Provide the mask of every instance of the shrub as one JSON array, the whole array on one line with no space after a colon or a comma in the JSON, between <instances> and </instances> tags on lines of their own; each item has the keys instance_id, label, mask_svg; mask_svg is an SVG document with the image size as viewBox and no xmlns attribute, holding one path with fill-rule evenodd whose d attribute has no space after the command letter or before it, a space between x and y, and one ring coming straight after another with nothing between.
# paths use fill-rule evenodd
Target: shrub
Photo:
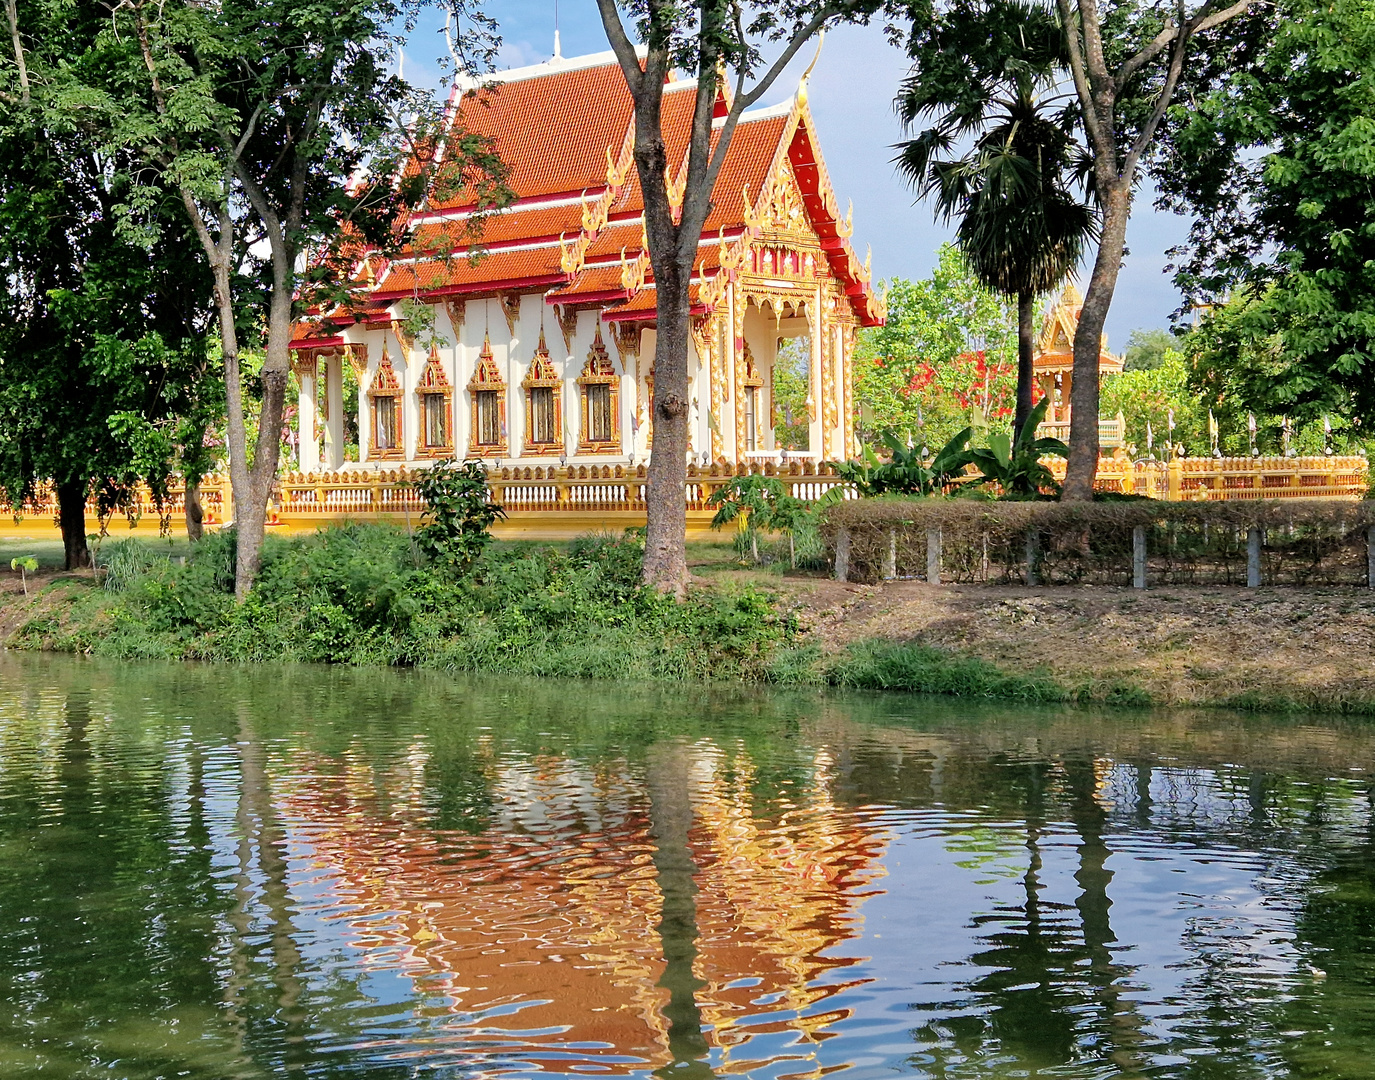
<instances>
[{"instance_id":1,"label":"shrub","mask_svg":"<svg viewBox=\"0 0 1375 1080\"><path fill-rule=\"evenodd\" d=\"M506 516L501 506L491 501L484 465L478 461L468 461L458 464L451 460L442 460L424 472L413 483L426 504L425 521L415 536L421 551L434 562L448 566L460 573L466 573L491 540L490 527L497 520Z\"/></svg>"}]
</instances>

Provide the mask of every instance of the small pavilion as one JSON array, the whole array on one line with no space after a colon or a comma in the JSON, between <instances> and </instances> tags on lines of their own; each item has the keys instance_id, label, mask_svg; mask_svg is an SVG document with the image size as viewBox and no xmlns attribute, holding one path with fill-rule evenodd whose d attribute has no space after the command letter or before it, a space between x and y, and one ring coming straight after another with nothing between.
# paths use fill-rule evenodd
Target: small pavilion
<instances>
[{"instance_id":1,"label":"small pavilion","mask_svg":"<svg viewBox=\"0 0 1375 1080\"><path fill-rule=\"evenodd\" d=\"M1060 295L1046 312L1033 356L1034 377L1039 391L1051 399L1041 433L1063 438L1068 436L1071 409L1070 405L1073 375L1073 343L1084 299L1072 281L1066 284ZM1107 338L1104 334L1100 343L1099 376L1122 373L1125 359L1107 351ZM1114 421L1103 421L1100 445L1112 447L1121 444L1122 434L1120 427L1110 428Z\"/></svg>"}]
</instances>

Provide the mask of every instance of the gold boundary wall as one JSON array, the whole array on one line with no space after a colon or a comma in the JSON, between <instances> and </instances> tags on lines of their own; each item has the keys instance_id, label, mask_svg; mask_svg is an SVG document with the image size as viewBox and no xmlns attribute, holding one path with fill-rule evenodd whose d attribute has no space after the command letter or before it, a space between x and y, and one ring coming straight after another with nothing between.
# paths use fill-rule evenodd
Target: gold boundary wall
<instances>
[{"instance_id":1,"label":"gold boundary wall","mask_svg":"<svg viewBox=\"0 0 1375 1080\"><path fill-rule=\"evenodd\" d=\"M1306 498L1361 499L1368 486L1368 462L1360 457L1175 459L1168 462L1133 462L1119 455L1100 460L1096 488L1171 501ZM489 477L494 499L505 507L508 517L494 525L493 533L504 539L560 540L595 531L617 531L646 524L646 469L607 465L493 470ZM269 531L298 532L346 521L380 521L418 525L425 506L411 483L418 470L395 469L283 474L275 485ZM709 495L736 476L754 472L777 477L792 496L810 502L842 483L831 467L796 463L689 468L685 494L689 539L712 537ZM102 522L93 499L87 506L87 533L105 530L112 535L180 535L184 528L184 490L174 485L160 512L147 490L137 491L131 503ZM17 518L9 506L0 506L0 537L58 540L55 502L50 491L43 491ZM233 518L232 495L227 476L211 476L200 487L206 527L214 528ZM1047 461L1054 473L1063 478L1064 460L1056 458Z\"/></svg>"}]
</instances>

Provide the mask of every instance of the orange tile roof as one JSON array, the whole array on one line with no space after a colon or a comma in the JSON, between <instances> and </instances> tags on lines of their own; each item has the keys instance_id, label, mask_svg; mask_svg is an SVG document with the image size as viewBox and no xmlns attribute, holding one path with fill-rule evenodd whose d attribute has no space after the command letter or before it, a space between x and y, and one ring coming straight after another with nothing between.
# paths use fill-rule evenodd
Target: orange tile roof
<instances>
[{"instance_id":1,"label":"orange tile roof","mask_svg":"<svg viewBox=\"0 0 1375 1080\"><path fill-rule=\"evenodd\" d=\"M678 83L683 89L666 91L662 100L661 113L661 130L665 141L666 159L675 174L680 165L685 166L685 158L691 133L691 123L697 95L683 83ZM610 208L610 214L643 211L644 203L637 170L632 166L627 182Z\"/></svg>"},{"instance_id":2,"label":"orange tile roof","mask_svg":"<svg viewBox=\"0 0 1375 1080\"><path fill-rule=\"evenodd\" d=\"M481 257L475 266L465 257L411 263L393 264L391 271L379 284L375 296L381 298L389 296L403 297L417 290L428 290L453 287L458 291L472 291L483 286L495 286L534 279L560 278L565 276L560 265L560 247L556 244L543 247L491 252Z\"/></svg>"},{"instance_id":3,"label":"orange tile roof","mask_svg":"<svg viewBox=\"0 0 1375 1080\"><path fill-rule=\"evenodd\" d=\"M571 296L589 294L601 294L609 292L625 292L622 280L622 268L619 262L592 267L584 267L570 283L554 292L553 296Z\"/></svg>"},{"instance_id":4,"label":"orange tile roof","mask_svg":"<svg viewBox=\"0 0 1375 1080\"><path fill-rule=\"evenodd\" d=\"M510 168L509 185L521 198L605 186L607 146L618 156L632 113L632 103L622 72L617 64L609 64L552 73L498 84L466 97L461 106L461 121L469 132L491 138L502 161Z\"/></svg>"},{"instance_id":5,"label":"orange tile roof","mask_svg":"<svg viewBox=\"0 0 1375 1080\"><path fill-rule=\"evenodd\" d=\"M582 206L575 205L516 207L488 216L481 222L480 231L476 236L469 235L467 220L426 222L414 230L410 246L425 251L448 244L455 248L471 245L488 246L514 240L529 240L566 234L571 241L582 230Z\"/></svg>"},{"instance_id":6,"label":"orange tile roof","mask_svg":"<svg viewBox=\"0 0 1375 1080\"><path fill-rule=\"evenodd\" d=\"M743 192L745 185L749 184L749 196L752 202L757 198L767 177L787 121L786 117L776 116L754 121L741 121L735 130L713 192L713 208L706 222L704 231L715 232L720 228L742 225L744 220Z\"/></svg>"}]
</instances>

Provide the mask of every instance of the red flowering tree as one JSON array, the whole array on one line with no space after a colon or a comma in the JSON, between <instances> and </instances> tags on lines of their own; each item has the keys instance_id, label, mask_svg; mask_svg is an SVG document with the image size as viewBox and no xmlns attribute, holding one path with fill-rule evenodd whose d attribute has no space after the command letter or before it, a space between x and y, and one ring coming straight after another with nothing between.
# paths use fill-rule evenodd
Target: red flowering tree
<instances>
[{"instance_id":1,"label":"red flowering tree","mask_svg":"<svg viewBox=\"0 0 1375 1080\"><path fill-rule=\"evenodd\" d=\"M890 284L888 325L863 332L855 357L855 382L860 428L866 441L875 441L886 432L927 444L934 452L961 428L971 424L1009 432L1016 403L1016 311L1001 297L980 285L972 276L958 250L948 244L941 249L937 268L929 279L913 282L895 278Z\"/></svg>"}]
</instances>

